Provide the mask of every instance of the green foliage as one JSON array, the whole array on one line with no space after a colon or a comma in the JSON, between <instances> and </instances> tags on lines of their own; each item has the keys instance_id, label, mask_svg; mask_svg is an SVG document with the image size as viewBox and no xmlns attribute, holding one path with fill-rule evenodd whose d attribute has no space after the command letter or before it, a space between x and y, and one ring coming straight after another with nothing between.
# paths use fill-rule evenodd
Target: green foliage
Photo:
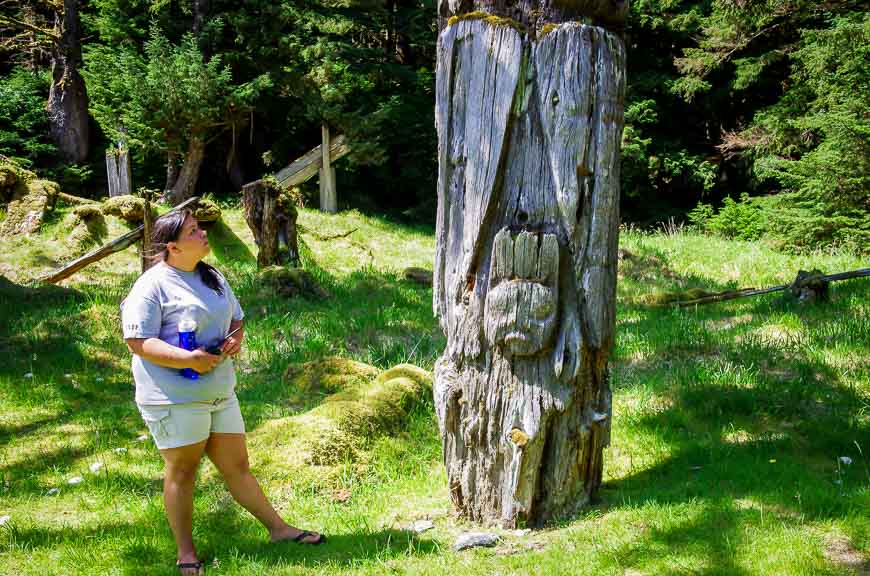
<instances>
[{"instance_id":1,"label":"green foliage","mask_svg":"<svg viewBox=\"0 0 870 576\"><path fill-rule=\"evenodd\" d=\"M196 40L192 35L185 35L178 45L174 45L154 27L141 55L132 48L97 45L87 51L84 74L91 97L91 112L104 131L113 139L122 141L145 152L162 151L183 152L191 138L205 140L232 123L234 114L245 113L261 89L269 82L264 76L243 84L233 84L229 67L222 64L219 55L206 62Z\"/></svg>"},{"instance_id":2,"label":"green foliage","mask_svg":"<svg viewBox=\"0 0 870 576\"><path fill-rule=\"evenodd\" d=\"M717 213L712 206L708 204L700 203L687 215L693 226L700 230L710 232L725 238L741 240L755 240L761 237L766 230L766 214L756 199L751 199L747 193L742 193L738 202L728 196L724 200L722 206Z\"/></svg>"},{"instance_id":3,"label":"green foliage","mask_svg":"<svg viewBox=\"0 0 870 576\"><path fill-rule=\"evenodd\" d=\"M870 104L870 15L835 18L830 29L804 32L801 48L795 52L791 78L795 86L781 104L759 113L753 150L757 156L755 167L759 177L773 180L785 190L777 204L781 214L777 228L779 235L792 245L812 247L824 244L847 244L870 250L870 118L867 114Z\"/></svg>"},{"instance_id":4,"label":"green foliage","mask_svg":"<svg viewBox=\"0 0 870 576\"><path fill-rule=\"evenodd\" d=\"M23 68L16 68L8 75L0 78L0 153L13 159L23 167L30 168L54 160L57 150L49 137L49 125L45 105L48 93L49 79L47 74L31 72Z\"/></svg>"}]
</instances>

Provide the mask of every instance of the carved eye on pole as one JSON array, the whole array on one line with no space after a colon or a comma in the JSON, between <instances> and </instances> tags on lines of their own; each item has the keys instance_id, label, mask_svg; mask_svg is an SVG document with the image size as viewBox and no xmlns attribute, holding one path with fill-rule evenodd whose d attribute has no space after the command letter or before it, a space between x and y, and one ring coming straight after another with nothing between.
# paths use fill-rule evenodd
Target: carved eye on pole
<instances>
[{"instance_id":1,"label":"carved eye on pole","mask_svg":"<svg viewBox=\"0 0 870 576\"><path fill-rule=\"evenodd\" d=\"M559 244L555 235L521 232L514 237L506 227L498 232L494 240L490 278L490 288L487 294L484 315L485 334L490 345L499 347L506 355L531 356L543 351L551 344L557 323L558 278L559 274Z\"/></svg>"}]
</instances>

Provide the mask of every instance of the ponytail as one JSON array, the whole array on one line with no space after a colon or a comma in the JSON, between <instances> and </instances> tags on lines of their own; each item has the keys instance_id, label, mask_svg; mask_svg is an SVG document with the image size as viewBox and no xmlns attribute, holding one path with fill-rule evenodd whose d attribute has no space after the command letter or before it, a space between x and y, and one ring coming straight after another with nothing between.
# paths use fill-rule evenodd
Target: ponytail
<instances>
[{"instance_id":1,"label":"ponytail","mask_svg":"<svg viewBox=\"0 0 870 576\"><path fill-rule=\"evenodd\" d=\"M219 294L223 296L223 288L221 284L221 277L217 270L212 266L200 260L196 265L195 270L204 284Z\"/></svg>"}]
</instances>

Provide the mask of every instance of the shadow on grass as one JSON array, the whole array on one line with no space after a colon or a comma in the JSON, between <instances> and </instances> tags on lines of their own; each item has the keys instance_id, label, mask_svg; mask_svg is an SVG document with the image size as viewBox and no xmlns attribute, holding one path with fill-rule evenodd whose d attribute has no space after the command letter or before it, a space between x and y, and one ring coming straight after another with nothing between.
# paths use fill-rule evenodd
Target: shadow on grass
<instances>
[{"instance_id":1,"label":"shadow on grass","mask_svg":"<svg viewBox=\"0 0 870 576\"><path fill-rule=\"evenodd\" d=\"M735 551L752 549L751 531L763 525L762 514L784 526L799 526L806 522L838 520L858 543L865 528L851 520L866 503L866 489L870 482L864 451L870 444L870 424L866 417L870 399L855 383L867 381L866 350L870 349L868 307L850 308L849 303L865 302L866 287L846 282L832 289L831 301L807 305L774 295L688 309L624 307L618 329L613 385L617 396L639 396L641 408L626 402L626 412L618 416L627 443L619 448L623 454L656 444L669 455L647 469L631 470L624 476L606 483L601 490L604 510L691 505L685 519L644 530L641 538L616 552L623 564L643 569L665 558L689 558L688 566L705 565L700 574L749 574L735 560ZM671 275L660 288L693 287L720 289L722 285ZM851 370L831 360L832 354L866 359ZM850 469L838 466L838 456L849 455L855 463ZM668 265L662 257L655 265ZM637 460L650 461L644 453Z\"/></svg>"},{"instance_id":2,"label":"shadow on grass","mask_svg":"<svg viewBox=\"0 0 870 576\"><path fill-rule=\"evenodd\" d=\"M221 220L217 221L209 225L207 229L209 235L212 252L219 263L225 266L238 267L242 265L256 265L256 255L252 253L246 244L238 237L234 231Z\"/></svg>"},{"instance_id":3,"label":"shadow on grass","mask_svg":"<svg viewBox=\"0 0 870 576\"><path fill-rule=\"evenodd\" d=\"M318 546L302 545L291 542L269 543L264 532L255 537L243 529L230 541L223 537L226 532L212 529L197 534L199 555L208 565L215 557L223 564L240 561L256 565L266 570L290 565L344 567L355 566L368 561L379 562L411 555L421 556L437 553L440 549L436 542L403 531L389 530L354 533L330 533L326 543ZM113 541L113 547L120 547L117 560L113 559L114 551L95 554L92 564L95 569L108 560L122 573L128 575L143 575L176 574L174 546L160 506L150 506L138 523L104 522L83 528L78 526L17 528L10 531L6 548L36 552L49 549L62 560L64 547L90 547L89 542L102 541ZM206 518L196 518L197 524L203 526L221 525L226 523L225 513L213 512ZM65 573L65 567L61 564L57 573Z\"/></svg>"}]
</instances>

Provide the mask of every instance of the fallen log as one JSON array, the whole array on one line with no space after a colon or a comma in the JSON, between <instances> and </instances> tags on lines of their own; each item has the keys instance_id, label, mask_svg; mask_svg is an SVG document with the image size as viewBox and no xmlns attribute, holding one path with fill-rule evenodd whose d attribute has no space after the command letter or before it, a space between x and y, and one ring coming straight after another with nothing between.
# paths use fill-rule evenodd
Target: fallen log
<instances>
[{"instance_id":1,"label":"fallen log","mask_svg":"<svg viewBox=\"0 0 870 576\"><path fill-rule=\"evenodd\" d=\"M830 282L860 277L870 276L870 268L827 275L810 274L800 271L795 281L791 283L762 289L749 288L727 291L709 295L699 298L690 300L670 302L663 305L673 305L682 307L705 304L739 298L760 295L790 289L798 296L803 288L811 284L820 284L825 285Z\"/></svg>"},{"instance_id":2,"label":"fallen log","mask_svg":"<svg viewBox=\"0 0 870 576\"><path fill-rule=\"evenodd\" d=\"M74 195L62 192L58 192L56 198L58 200L70 206L88 205L98 203L96 200L79 197Z\"/></svg>"},{"instance_id":3,"label":"fallen log","mask_svg":"<svg viewBox=\"0 0 870 576\"><path fill-rule=\"evenodd\" d=\"M139 227L80 257L67 264L61 268L38 278L38 282L54 284L74 274L83 268L110 255L125 249L141 239L143 235L144 225ZM193 197L175 207L159 218L184 209L196 203L200 197Z\"/></svg>"}]
</instances>

